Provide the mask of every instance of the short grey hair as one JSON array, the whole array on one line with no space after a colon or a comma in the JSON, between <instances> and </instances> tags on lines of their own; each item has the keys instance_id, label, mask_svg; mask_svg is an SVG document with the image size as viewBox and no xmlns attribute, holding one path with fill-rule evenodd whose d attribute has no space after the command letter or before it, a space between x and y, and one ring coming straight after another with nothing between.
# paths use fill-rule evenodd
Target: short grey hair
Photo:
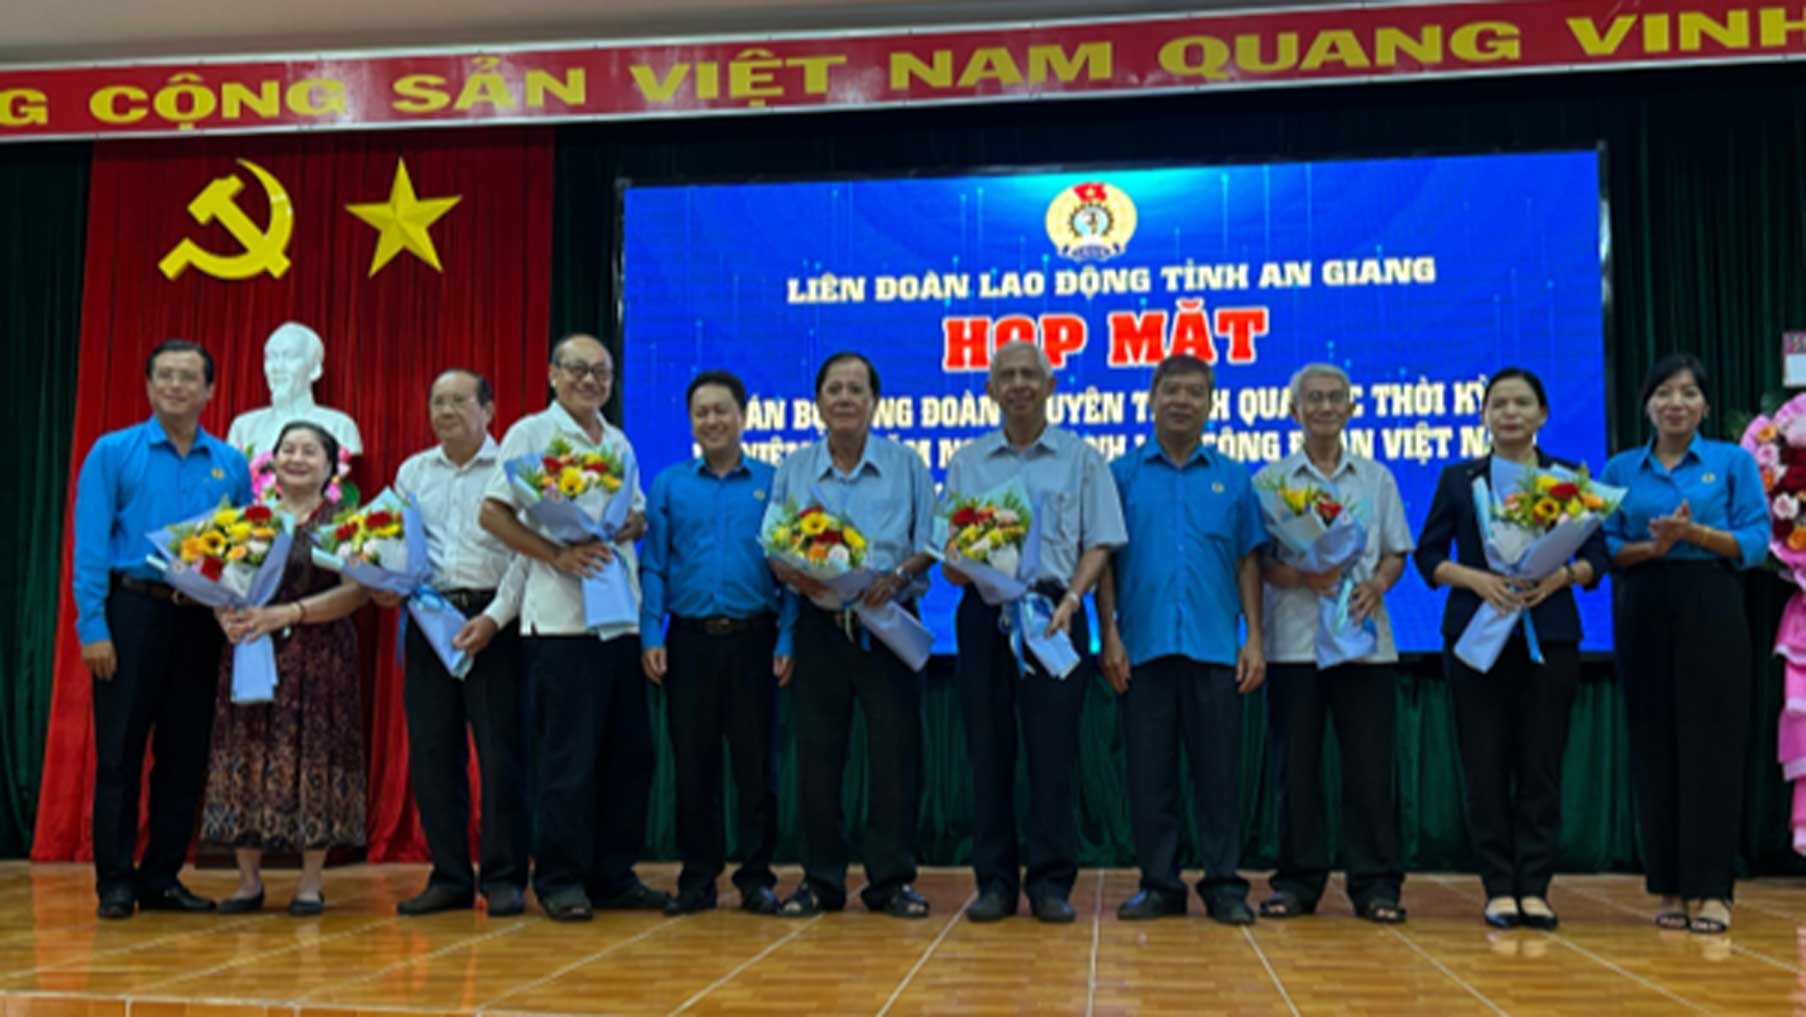
<instances>
[{"instance_id":1,"label":"short grey hair","mask_svg":"<svg viewBox=\"0 0 1806 1017\"><path fill-rule=\"evenodd\" d=\"M1050 361L1045 351L1038 343L1028 342L1010 342L998 347L992 354L988 371L987 378L995 377L998 361L1004 352L1016 347L1021 347L1033 351L1036 362L1045 377L1052 378L1054 372Z\"/></svg>"},{"instance_id":2,"label":"short grey hair","mask_svg":"<svg viewBox=\"0 0 1806 1017\"><path fill-rule=\"evenodd\" d=\"M1313 378L1329 378L1338 382L1345 392L1352 394L1352 382L1346 371L1336 365L1325 362L1312 362L1300 367L1291 377L1288 388L1291 405L1295 408L1300 404L1304 383Z\"/></svg>"}]
</instances>

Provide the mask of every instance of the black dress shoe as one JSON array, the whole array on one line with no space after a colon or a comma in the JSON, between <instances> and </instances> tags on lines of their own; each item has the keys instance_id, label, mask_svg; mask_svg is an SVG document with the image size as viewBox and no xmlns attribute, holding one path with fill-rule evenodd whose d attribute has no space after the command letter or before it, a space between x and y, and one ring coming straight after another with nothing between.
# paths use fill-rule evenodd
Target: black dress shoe
<instances>
[{"instance_id":1,"label":"black dress shoe","mask_svg":"<svg viewBox=\"0 0 1806 1017\"><path fill-rule=\"evenodd\" d=\"M1066 898L1049 895L1031 901L1031 908L1036 918L1043 923L1058 924L1067 924L1076 921L1076 913Z\"/></svg>"},{"instance_id":2,"label":"black dress shoe","mask_svg":"<svg viewBox=\"0 0 1806 1017\"><path fill-rule=\"evenodd\" d=\"M288 914L295 917L314 917L323 914L325 907L323 895L311 899L298 897L292 898L287 908Z\"/></svg>"},{"instance_id":3,"label":"black dress shoe","mask_svg":"<svg viewBox=\"0 0 1806 1017\"><path fill-rule=\"evenodd\" d=\"M1118 909L1118 917L1122 920L1146 920L1172 916L1183 916L1186 912L1186 901L1184 897L1170 896L1154 891L1144 889L1122 903Z\"/></svg>"},{"instance_id":4,"label":"black dress shoe","mask_svg":"<svg viewBox=\"0 0 1806 1017\"><path fill-rule=\"evenodd\" d=\"M146 911L168 911L197 913L214 911L217 907L213 900L201 897L192 893L178 883L159 891L146 894L139 899L139 909Z\"/></svg>"},{"instance_id":5,"label":"black dress shoe","mask_svg":"<svg viewBox=\"0 0 1806 1017\"><path fill-rule=\"evenodd\" d=\"M1208 902L1206 906L1209 917L1219 923L1232 926L1245 926L1254 924L1256 920L1255 914L1244 899L1236 898L1225 898Z\"/></svg>"},{"instance_id":6,"label":"black dress shoe","mask_svg":"<svg viewBox=\"0 0 1806 1017\"><path fill-rule=\"evenodd\" d=\"M127 919L133 916L136 902L133 895L128 891L120 891L106 894L100 897L97 909L97 916L102 919L113 920Z\"/></svg>"},{"instance_id":7,"label":"black dress shoe","mask_svg":"<svg viewBox=\"0 0 1806 1017\"><path fill-rule=\"evenodd\" d=\"M429 884L425 890L416 896L398 902L396 908L398 915L409 916L420 916L449 910L470 909L475 901L470 894L460 894L444 887Z\"/></svg>"},{"instance_id":8,"label":"black dress shoe","mask_svg":"<svg viewBox=\"0 0 1806 1017\"><path fill-rule=\"evenodd\" d=\"M712 889L708 892L692 894L681 894L668 900L664 907L664 913L668 916L679 916L714 909L718 905L716 896Z\"/></svg>"},{"instance_id":9,"label":"black dress shoe","mask_svg":"<svg viewBox=\"0 0 1806 1017\"><path fill-rule=\"evenodd\" d=\"M265 894L261 888L255 895L248 897L228 897L219 902L217 910L222 914L238 914L254 912L262 909L265 902Z\"/></svg>"},{"instance_id":10,"label":"black dress shoe","mask_svg":"<svg viewBox=\"0 0 1806 1017\"><path fill-rule=\"evenodd\" d=\"M971 922L984 923L999 921L1015 913L1015 900L1006 900L1003 894L997 891L985 891L979 897L966 911L966 916Z\"/></svg>"},{"instance_id":11,"label":"black dress shoe","mask_svg":"<svg viewBox=\"0 0 1806 1017\"><path fill-rule=\"evenodd\" d=\"M581 890L566 890L541 900L542 907L549 918L559 922L571 922L590 921L593 917L593 910L590 900Z\"/></svg>"},{"instance_id":12,"label":"black dress shoe","mask_svg":"<svg viewBox=\"0 0 1806 1017\"><path fill-rule=\"evenodd\" d=\"M670 895L650 887L636 880L632 887L625 891L597 903L596 908L600 910L641 910L664 911L672 899Z\"/></svg>"},{"instance_id":13,"label":"black dress shoe","mask_svg":"<svg viewBox=\"0 0 1806 1017\"><path fill-rule=\"evenodd\" d=\"M524 892L519 887L506 886L486 891L487 912L490 917L508 917L521 915L524 911L525 905Z\"/></svg>"},{"instance_id":14,"label":"black dress shoe","mask_svg":"<svg viewBox=\"0 0 1806 1017\"><path fill-rule=\"evenodd\" d=\"M740 909L745 912L762 915L777 915L783 905L771 887L760 886L743 891Z\"/></svg>"}]
</instances>

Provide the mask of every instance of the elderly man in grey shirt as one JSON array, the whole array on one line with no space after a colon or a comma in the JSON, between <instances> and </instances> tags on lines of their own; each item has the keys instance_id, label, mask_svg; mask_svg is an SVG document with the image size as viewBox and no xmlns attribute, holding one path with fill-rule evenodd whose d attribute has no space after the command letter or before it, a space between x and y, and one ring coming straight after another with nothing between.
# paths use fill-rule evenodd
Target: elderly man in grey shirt
<instances>
[{"instance_id":1,"label":"elderly man in grey shirt","mask_svg":"<svg viewBox=\"0 0 1806 1017\"><path fill-rule=\"evenodd\" d=\"M1075 809L1075 779L1080 717L1091 668L1083 665L1063 676L1051 674L1031 652L1013 649L1007 613L968 587L957 610L957 670L975 793L973 859L979 897L966 913L975 922L994 921L1015 913L1022 888L1014 803L1018 718L1026 748L1030 796L1025 864L1030 908L1040 921L1062 923L1075 920L1068 898L1077 870L1078 833ZM945 488L949 494L977 498L1019 479L1039 519L1039 570L1029 580L1032 591L1057 604L1047 631L1064 630L1082 656L1090 643L1082 600L1095 584L1111 551L1127 542L1126 530L1115 486L1104 458L1073 433L1049 425L1045 406L1055 383L1046 355L1034 344L1014 343L1001 347L992 359L986 392L1002 411L1004 425L960 450L948 465ZM955 585L967 585L954 566L943 570Z\"/></svg>"},{"instance_id":2,"label":"elderly man in grey shirt","mask_svg":"<svg viewBox=\"0 0 1806 1017\"><path fill-rule=\"evenodd\" d=\"M1327 838L1321 768L1326 716L1333 715L1341 757L1348 894L1358 916L1381 923L1404 921L1393 774L1395 731L1395 647L1383 597L1400 578L1414 544L1394 478L1384 465L1349 452L1342 435L1353 410L1349 377L1341 368L1316 362L1298 370L1291 381L1292 414L1304 431L1303 448L1257 474L1256 487L1313 485L1331 490L1365 524L1367 541L1363 553L1343 569L1308 574L1293 565L1298 559L1278 542L1271 543L1263 564L1269 731L1280 798L1281 845L1278 867L1271 880L1273 894L1260 905L1262 917L1285 918L1314 912L1327 881L1331 848ZM1356 623L1371 619L1377 640L1372 654L1320 671L1315 652L1319 597L1335 595L1345 576L1353 581L1349 614Z\"/></svg>"}]
</instances>

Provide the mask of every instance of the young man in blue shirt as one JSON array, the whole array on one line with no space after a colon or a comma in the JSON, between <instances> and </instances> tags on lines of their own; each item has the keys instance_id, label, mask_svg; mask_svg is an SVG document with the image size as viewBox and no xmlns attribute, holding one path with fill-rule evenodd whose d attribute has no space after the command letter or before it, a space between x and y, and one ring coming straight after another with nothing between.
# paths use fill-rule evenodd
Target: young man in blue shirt
<instances>
[{"instance_id":1,"label":"young man in blue shirt","mask_svg":"<svg viewBox=\"0 0 1806 1017\"><path fill-rule=\"evenodd\" d=\"M201 515L225 500L237 506L251 502L249 469L244 456L199 427L199 417L214 392L214 363L208 351L193 342L168 340L154 348L146 364L147 392L154 414L145 422L101 436L85 459L77 481L74 517L73 589L83 661L92 675L96 755L92 837L100 918L130 918L136 906L149 910L211 911L215 902L191 894L176 879L188 853L205 777L223 635L211 612L176 593L146 561L153 549L147 537L159 529ZM134 867L141 774L147 741L155 747L150 779L149 840L141 863Z\"/></svg>"},{"instance_id":2,"label":"young man in blue shirt","mask_svg":"<svg viewBox=\"0 0 1806 1017\"><path fill-rule=\"evenodd\" d=\"M666 468L654 479L647 502L647 534L642 549L641 662L647 679L665 689L677 787L677 838L684 865L668 914L683 914L715 907L717 878L725 865L722 793L724 736L731 749L737 795L738 839L742 862L734 878L745 912L776 915L779 906L771 864L778 828L774 747L776 691L791 675L790 623L795 601L786 599L780 612L780 590L766 562L758 537L776 469L745 456L741 444L747 395L742 381L727 371L706 371L694 377L685 394L691 429L702 455Z\"/></svg>"}]
</instances>

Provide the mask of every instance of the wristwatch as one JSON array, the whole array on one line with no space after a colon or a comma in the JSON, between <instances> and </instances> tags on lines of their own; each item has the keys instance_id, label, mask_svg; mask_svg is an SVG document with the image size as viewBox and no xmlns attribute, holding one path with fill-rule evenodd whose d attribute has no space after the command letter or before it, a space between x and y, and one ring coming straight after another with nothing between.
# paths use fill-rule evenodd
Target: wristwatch
<instances>
[{"instance_id":1,"label":"wristwatch","mask_svg":"<svg viewBox=\"0 0 1806 1017\"><path fill-rule=\"evenodd\" d=\"M913 584L914 578L907 570L905 566L900 565L893 569L891 574L902 583L905 585Z\"/></svg>"}]
</instances>

